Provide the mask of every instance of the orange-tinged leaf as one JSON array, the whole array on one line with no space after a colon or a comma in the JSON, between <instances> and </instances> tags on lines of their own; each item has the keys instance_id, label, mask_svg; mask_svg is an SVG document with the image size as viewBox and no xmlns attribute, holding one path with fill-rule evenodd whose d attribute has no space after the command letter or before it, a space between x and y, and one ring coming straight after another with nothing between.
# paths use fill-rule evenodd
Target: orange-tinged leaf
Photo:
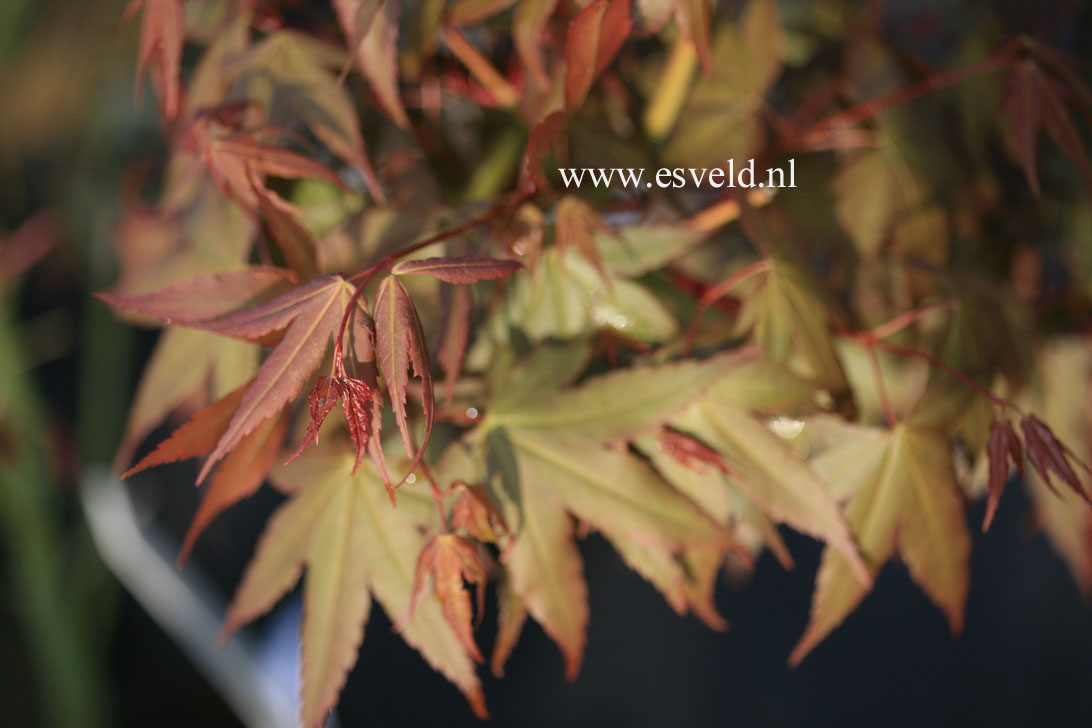
<instances>
[{"instance_id":1,"label":"orange-tinged leaf","mask_svg":"<svg viewBox=\"0 0 1092 728\"><path fill-rule=\"evenodd\" d=\"M149 434L173 412L210 390L213 398L221 397L252 378L259 365L259 348L247 342L231 340L198 330L178 327L170 327L161 333L136 390L122 441L115 459L114 469L123 470L131 463L133 451Z\"/></svg>"},{"instance_id":2,"label":"orange-tinged leaf","mask_svg":"<svg viewBox=\"0 0 1092 728\"><path fill-rule=\"evenodd\" d=\"M335 0L334 5L343 32L348 40L349 48L367 79L383 110L400 128L407 129L410 124L399 94L397 48L399 19L401 15L401 0Z\"/></svg>"},{"instance_id":3,"label":"orange-tinged leaf","mask_svg":"<svg viewBox=\"0 0 1092 728\"><path fill-rule=\"evenodd\" d=\"M492 280L504 277L521 268L523 264L513 260L503 260L480 256L458 256L454 257L431 258L403 261L393 266L392 273L396 275L421 274L429 275L447 283L456 284L470 284L485 280Z\"/></svg>"},{"instance_id":4,"label":"orange-tinged leaf","mask_svg":"<svg viewBox=\"0 0 1092 728\"><path fill-rule=\"evenodd\" d=\"M273 415L296 396L321 362L326 352L328 341L336 334L351 292L351 286L340 277L329 276L316 279L258 307L192 325L221 334L245 338L260 337L280 328L286 328L283 338L259 369L254 381L247 391L227 430L208 457L198 477L198 482L202 481L216 463L263 420Z\"/></svg>"},{"instance_id":5,"label":"orange-tinged leaf","mask_svg":"<svg viewBox=\"0 0 1092 728\"><path fill-rule=\"evenodd\" d=\"M875 456L865 458L868 465L829 475L848 475L853 482L845 484L854 494L845 511L873 576L897 552L907 566L913 579L945 613L953 633L961 630L967 590L970 543L961 496L955 481L948 443L943 436L899 424L894 430L882 432L870 440ZM788 660L796 665L859 604L869 590L855 578L843 557L828 546L824 552L817 578L809 626ZM823 473L825 452L816 462L816 469ZM839 460L836 447L829 453L833 463Z\"/></svg>"},{"instance_id":6,"label":"orange-tinged leaf","mask_svg":"<svg viewBox=\"0 0 1092 728\"><path fill-rule=\"evenodd\" d=\"M566 107L573 111L583 103L597 76L601 74L621 48L632 27L629 16L630 0L595 0L580 11L570 24L567 37L565 95Z\"/></svg>"},{"instance_id":7,"label":"orange-tinged leaf","mask_svg":"<svg viewBox=\"0 0 1092 728\"><path fill-rule=\"evenodd\" d=\"M376 327L376 349L378 365L385 382L407 454L416 461L427 446L432 430L434 415L434 400L431 371L428 360L424 333L415 308L405 287L395 276L388 276L381 284L377 293L374 308ZM422 405L425 419L423 440L419 450L414 447L408 425L406 407L406 391L411 367L422 383Z\"/></svg>"},{"instance_id":8,"label":"orange-tinged leaf","mask_svg":"<svg viewBox=\"0 0 1092 728\"><path fill-rule=\"evenodd\" d=\"M482 486L472 485L458 480L453 486L452 491L458 496L452 508L450 523L452 530L465 528L469 534L480 541L493 543L497 542L500 536L508 532L508 527L502 515L491 499L486 488Z\"/></svg>"},{"instance_id":9,"label":"orange-tinged leaf","mask_svg":"<svg viewBox=\"0 0 1092 728\"><path fill-rule=\"evenodd\" d=\"M179 427L153 451L123 474L121 478L127 478L150 467L204 455L211 451L227 427L249 384L249 382L194 414L191 419Z\"/></svg>"},{"instance_id":10,"label":"orange-tinged leaf","mask_svg":"<svg viewBox=\"0 0 1092 728\"><path fill-rule=\"evenodd\" d=\"M410 603L411 615L415 610L418 602L425 589L428 576L432 575L434 593L442 606L445 617L471 656L479 662L485 662L474 640L472 623L473 611L469 596L463 581L477 585L477 600L479 616L484 604L485 569L477 549L473 543L464 538L447 533L434 536L421 551L417 564L413 597Z\"/></svg>"},{"instance_id":11,"label":"orange-tinged leaf","mask_svg":"<svg viewBox=\"0 0 1092 728\"><path fill-rule=\"evenodd\" d=\"M248 209L254 209L260 204L256 196L264 191L264 177L269 176L291 179L310 178L326 181L344 189L348 189L339 176L327 167L307 157L287 149L262 143L251 135L217 139L211 141L203 153L203 158L213 180L224 193L231 197Z\"/></svg>"},{"instance_id":12,"label":"orange-tinged leaf","mask_svg":"<svg viewBox=\"0 0 1092 728\"><path fill-rule=\"evenodd\" d=\"M116 309L157 319L169 324L185 324L220 316L243 306L269 299L296 281L291 271L267 266L251 266L246 268L218 273L205 273L155 292L132 296L127 296L110 293L95 293L95 297Z\"/></svg>"},{"instance_id":13,"label":"orange-tinged leaf","mask_svg":"<svg viewBox=\"0 0 1092 728\"><path fill-rule=\"evenodd\" d=\"M152 79L160 96L160 109L162 118L168 122L173 121L179 112L181 100L180 77L181 59L185 37L185 27L182 9L182 0L132 0L125 12L124 19L129 19L143 7L141 31L135 87L136 98L140 101L144 76L152 69Z\"/></svg>"},{"instance_id":14,"label":"orange-tinged leaf","mask_svg":"<svg viewBox=\"0 0 1092 728\"><path fill-rule=\"evenodd\" d=\"M567 117L564 112L556 111L549 114L532 127L524 156L524 168L527 175L536 190L547 190L550 186L545 174L544 164L551 152L560 152L561 141L565 131Z\"/></svg>"},{"instance_id":15,"label":"orange-tinged leaf","mask_svg":"<svg viewBox=\"0 0 1092 728\"><path fill-rule=\"evenodd\" d=\"M267 419L241 440L238 445L223 461L212 475L200 505L186 533L178 560L180 565L185 563L198 537L217 516L232 505L256 492L277 461L288 426L288 416L287 411L284 415ZM202 445L210 439L205 437Z\"/></svg>"}]
</instances>

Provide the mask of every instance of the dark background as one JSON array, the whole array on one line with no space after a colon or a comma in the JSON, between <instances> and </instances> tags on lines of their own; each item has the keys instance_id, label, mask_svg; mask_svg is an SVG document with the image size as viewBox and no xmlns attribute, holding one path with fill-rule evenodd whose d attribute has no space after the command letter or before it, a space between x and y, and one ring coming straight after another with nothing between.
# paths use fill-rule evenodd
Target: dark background
<instances>
[{"instance_id":1,"label":"dark background","mask_svg":"<svg viewBox=\"0 0 1092 728\"><path fill-rule=\"evenodd\" d=\"M717 602L732 628L719 635L691 618L680 618L595 535L583 543L592 612L585 666L576 683L564 682L560 655L537 626L529 622L501 681L483 676L495 726L913 725L1092 725L1092 617L1064 566L1029 522L1029 504L1018 486L1011 486L988 536L977 535L981 505L968 513L975 541L965 634L950 638L943 617L895 563L884 569L871 596L796 670L787 669L784 660L806 625L819 544L786 531L797 566L788 573L764 555L747 584L719 583ZM110 461L130 393L154 338L117 323L87 295L112 283L109 237L118 216L121 178L132 163L160 164L165 153L150 98L142 111L133 110L131 92L136 27L117 27L124 1L87 2L1 0L0 10L0 231L10 231L44 206L58 214L64 243L23 280L11 303L30 366L26 381L48 429L52 487L44 520L62 548L61 594L88 626L94 685L108 723L123 726L236 725L234 716L176 647L94 558L75 496L81 466ZM475 722L459 693L401 641L377 606L338 710L343 726L460 725ZM0 558L5 581L0 601L0 724L26 726L41 725L44 694L34 668L35 637L25 617L24 583L16 576L27 547L7 520ZM265 492L221 517L200 541L194 558L228 597L278 496ZM1039 32L1088 59L1088 8L1080 2L1012 3L1014 26ZM197 504L189 466L182 465L131 485L137 499L153 505L156 526L179 535ZM947 4L891 3L892 37L927 55L950 40L963 15L940 12ZM490 602L478 639L490 646L495 616ZM272 628L277 616L257 623L256 634Z\"/></svg>"}]
</instances>

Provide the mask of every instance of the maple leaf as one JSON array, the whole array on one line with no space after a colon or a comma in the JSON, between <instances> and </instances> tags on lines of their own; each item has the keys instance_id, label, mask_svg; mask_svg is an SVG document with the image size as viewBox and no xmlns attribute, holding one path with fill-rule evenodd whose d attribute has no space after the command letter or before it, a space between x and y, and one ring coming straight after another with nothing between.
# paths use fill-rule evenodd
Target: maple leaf
<instances>
[{"instance_id":1,"label":"maple leaf","mask_svg":"<svg viewBox=\"0 0 1092 728\"><path fill-rule=\"evenodd\" d=\"M376 323L376 351L379 368L387 388L406 452L414 461L407 472L412 472L427 446L432 430L434 415L434 400L431 371L427 356L425 338L417 312L404 285L393 274L383 280L376 295L374 306L374 316ZM420 449L414 447L407 420L406 403L406 391L411 367L422 383L422 405L424 416L424 432Z\"/></svg>"},{"instance_id":2,"label":"maple leaf","mask_svg":"<svg viewBox=\"0 0 1092 728\"><path fill-rule=\"evenodd\" d=\"M431 573L433 580L433 590L443 609L445 617L470 655L480 663L484 660L473 638L472 619L472 609L469 596L464 586L464 581L477 585L477 602L479 616L483 610L486 575L477 547L467 539L451 534L438 534L427 543L420 553L417 563L414 590L409 609L411 616L425 590L427 578Z\"/></svg>"},{"instance_id":3,"label":"maple leaf","mask_svg":"<svg viewBox=\"0 0 1092 728\"><path fill-rule=\"evenodd\" d=\"M863 440L850 441L819 456L813 466L830 481L839 480L852 495L845 512L873 576L897 552L908 567L911 577L946 614L953 634L961 630L968 585L968 565L970 545L961 496L955 482L948 443L943 436L901 424L892 430L862 433ZM828 546L824 551L816 582L809 625L788 661L795 666L855 608L869 590L853 574L843 556ZM856 453L850 459L841 456L846 447Z\"/></svg>"},{"instance_id":4,"label":"maple leaf","mask_svg":"<svg viewBox=\"0 0 1092 728\"><path fill-rule=\"evenodd\" d=\"M712 446L725 457L729 466L742 477L732 479L738 488L773 520L785 523L800 531L824 540L846 559L854 577L865 587L871 587L871 576L854 542L850 528L827 488L811 467L796 454L787 443L735 401L730 392L714 389L708 395L670 423L675 427L694 435L701 441Z\"/></svg>"},{"instance_id":5,"label":"maple leaf","mask_svg":"<svg viewBox=\"0 0 1092 728\"><path fill-rule=\"evenodd\" d=\"M278 460L283 442L288 429L289 414L286 410L281 415L268 418L240 440L238 444L223 460L210 477L202 500L184 537L178 561L180 566L185 563L198 537L219 514L231 506L256 492Z\"/></svg>"},{"instance_id":6,"label":"maple leaf","mask_svg":"<svg viewBox=\"0 0 1092 728\"><path fill-rule=\"evenodd\" d=\"M544 163L551 152L560 157L563 152L562 141L566 128L567 116L563 111L554 111L544 117L532 127L524 155L523 169L535 190L548 190L550 186L544 171Z\"/></svg>"},{"instance_id":7,"label":"maple leaf","mask_svg":"<svg viewBox=\"0 0 1092 728\"><path fill-rule=\"evenodd\" d=\"M421 274L429 275L450 284L470 284L482 281L502 278L522 268L522 264L513 260L503 260L479 256L457 256L459 257L430 258L402 261L395 265L391 272L396 275Z\"/></svg>"},{"instance_id":8,"label":"maple leaf","mask_svg":"<svg viewBox=\"0 0 1092 728\"><path fill-rule=\"evenodd\" d=\"M224 639L244 624L261 615L295 585L305 564L308 571L303 590L303 622L301 626L302 701L301 722L307 728L318 728L335 703L358 652L373 596L396 623L400 635L434 667L461 689L479 718L488 715L473 660L433 594L422 595L411 616L408 611L414 588L415 561L426 540L406 508L391 509L383 495L382 480L369 465L354 472L354 458L348 454L311 463L307 454L277 473L278 482L288 483L292 498L272 516L230 605L222 634ZM429 528L435 530L439 523L431 522Z\"/></svg>"},{"instance_id":9,"label":"maple leaf","mask_svg":"<svg viewBox=\"0 0 1092 728\"><path fill-rule=\"evenodd\" d=\"M210 319L244 306L269 299L288 288L296 280L292 271L266 266L250 266L245 268L198 275L188 280L151 293L128 295L100 292L93 294L99 299L116 309L159 320L169 324L184 324Z\"/></svg>"},{"instance_id":10,"label":"maple leaf","mask_svg":"<svg viewBox=\"0 0 1092 728\"><path fill-rule=\"evenodd\" d=\"M343 54L318 41L292 31L280 30L269 35L260 43L254 46L239 63L240 70L226 97L226 101L246 101L256 104L263 112L264 122L274 127L290 128L302 120L318 139L333 153L353 166L360 174L369 192L377 202L384 203L385 197L368 156L355 107L345 88L325 66L331 64L342 65Z\"/></svg>"},{"instance_id":11,"label":"maple leaf","mask_svg":"<svg viewBox=\"0 0 1092 728\"><path fill-rule=\"evenodd\" d=\"M1002 416L994 419L991 425L987 448L988 465L989 469L988 480L988 498L987 509L982 528L983 532L987 531L994 517L1009 474L1008 462L1010 459L1023 477L1023 448L1015 431L1008 419Z\"/></svg>"},{"instance_id":12,"label":"maple leaf","mask_svg":"<svg viewBox=\"0 0 1092 728\"><path fill-rule=\"evenodd\" d=\"M397 53L398 25L401 14L401 2L397 0L335 0L333 4L350 50L367 79L383 110L400 128L407 129L410 124L399 94Z\"/></svg>"},{"instance_id":13,"label":"maple leaf","mask_svg":"<svg viewBox=\"0 0 1092 728\"><path fill-rule=\"evenodd\" d=\"M180 77L181 58L185 39L185 27L181 0L132 0L122 18L127 21L143 8L137 72L135 82L135 94L139 104L144 76L152 69L152 79L160 95L160 113L165 122L172 122L178 114L181 102Z\"/></svg>"},{"instance_id":14,"label":"maple leaf","mask_svg":"<svg viewBox=\"0 0 1092 728\"><path fill-rule=\"evenodd\" d=\"M204 480L215 464L221 459L261 422L274 414L297 396L305 383L321 362L331 337L336 335L352 292L352 286L338 276L325 276L293 289L263 304L210 319L187 321L186 325L222 335L258 342L274 333L283 331L283 336L270 355L262 364L227 428L208 457L198 476L198 483ZM170 319L177 315L186 316L184 306L176 313L163 307L157 307L156 314Z\"/></svg>"},{"instance_id":15,"label":"maple leaf","mask_svg":"<svg viewBox=\"0 0 1092 728\"><path fill-rule=\"evenodd\" d=\"M465 528L469 534L480 541L492 543L496 543L501 535L508 532L508 527L502 515L491 499L486 488L482 486L468 484L462 481L456 481L451 490L458 496L452 508L450 523L452 530Z\"/></svg>"},{"instance_id":16,"label":"maple leaf","mask_svg":"<svg viewBox=\"0 0 1092 728\"><path fill-rule=\"evenodd\" d=\"M629 17L630 0L595 0L583 8L570 23L567 36L566 54L565 101L569 111L576 109L583 103L595 80L605 69L618 52L631 31L632 25Z\"/></svg>"},{"instance_id":17,"label":"maple leaf","mask_svg":"<svg viewBox=\"0 0 1092 728\"><path fill-rule=\"evenodd\" d=\"M319 377L308 398L311 419L303 440L287 462L291 462L301 455L308 446L318 442L318 431L336 403L340 401L356 455L355 467L358 467L366 452L372 432L372 389L365 381L345 376L343 370L341 374Z\"/></svg>"},{"instance_id":18,"label":"maple leaf","mask_svg":"<svg viewBox=\"0 0 1092 728\"><path fill-rule=\"evenodd\" d=\"M1045 423L1034 415L1028 415L1021 418L1020 425L1023 433L1028 461L1036 471L1045 485L1057 494L1051 480L1052 472L1075 493L1091 506L1092 501L1083 487L1070 462L1071 459L1084 469L1089 470L1088 466L1083 463L1059 440Z\"/></svg>"},{"instance_id":19,"label":"maple leaf","mask_svg":"<svg viewBox=\"0 0 1092 728\"><path fill-rule=\"evenodd\" d=\"M183 143L183 149L193 152L204 164L212 181L223 194L237 203L248 213L260 208L263 197L270 203L269 191L265 186L265 177L270 176L293 179L306 178L321 179L344 189L349 189L337 174L323 165L307 157L287 149L263 142L264 132L250 132L227 135L214 132L213 127L199 119L188 133Z\"/></svg>"},{"instance_id":20,"label":"maple leaf","mask_svg":"<svg viewBox=\"0 0 1092 728\"><path fill-rule=\"evenodd\" d=\"M164 464L204 455L210 452L224 432L250 384L248 382L227 395L198 411L185 423L176 429L151 452L122 474L122 478L127 478L148 468Z\"/></svg>"},{"instance_id":21,"label":"maple leaf","mask_svg":"<svg viewBox=\"0 0 1092 728\"><path fill-rule=\"evenodd\" d=\"M1077 88L1084 98L1088 92L1079 81L1065 85L1051 76L1046 69L1059 70L1060 64L1044 67L1031 58L1016 65L1008 79L1003 106L1011 127L1016 153L1034 195L1038 197L1040 193L1037 164L1037 146L1040 133L1044 127L1048 135L1065 155L1077 166L1088 187L1092 190L1092 173L1081 136L1070 119L1063 101L1069 89ZM1092 111L1092 102L1087 102L1087 110Z\"/></svg>"}]
</instances>

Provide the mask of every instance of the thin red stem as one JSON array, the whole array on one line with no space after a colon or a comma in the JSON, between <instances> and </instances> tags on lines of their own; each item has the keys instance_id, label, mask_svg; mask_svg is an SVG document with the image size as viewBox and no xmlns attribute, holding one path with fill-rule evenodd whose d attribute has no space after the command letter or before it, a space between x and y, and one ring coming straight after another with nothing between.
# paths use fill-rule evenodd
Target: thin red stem
<instances>
[{"instance_id":1,"label":"thin red stem","mask_svg":"<svg viewBox=\"0 0 1092 728\"><path fill-rule=\"evenodd\" d=\"M1011 409L1019 415L1024 416L1023 410L1013 403L995 395L966 374L925 352L901 346L884 341L876 340L873 345L897 356L909 359L918 359L956 379L1003 409Z\"/></svg>"},{"instance_id":2,"label":"thin red stem","mask_svg":"<svg viewBox=\"0 0 1092 728\"><path fill-rule=\"evenodd\" d=\"M349 281L359 281L345 309L339 327L335 345L335 357L340 356L343 349L344 332L353 308L368 284L383 268L389 268L394 261L434 244L438 243L482 226L506 214L531 196L533 192L523 192L514 199L460 225L449 228L418 242L414 243L386 256L370 267L348 278Z\"/></svg>"}]
</instances>

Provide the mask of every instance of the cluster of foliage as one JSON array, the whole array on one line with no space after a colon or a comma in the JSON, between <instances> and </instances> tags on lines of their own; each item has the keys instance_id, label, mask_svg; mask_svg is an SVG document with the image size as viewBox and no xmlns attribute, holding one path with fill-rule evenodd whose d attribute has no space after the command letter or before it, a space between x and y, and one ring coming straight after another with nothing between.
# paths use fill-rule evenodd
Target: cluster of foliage
<instances>
[{"instance_id":1,"label":"cluster of foliage","mask_svg":"<svg viewBox=\"0 0 1092 728\"><path fill-rule=\"evenodd\" d=\"M985 495L992 520L1012 465L1022 473L1050 538L1084 588L1092 584L1092 509L1085 508L1092 348L1084 337L1092 257L1074 241L1092 228L1079 176L1090 176L1079 122L1092 108L1078 65L1045 43L1006 34L998 18L950 44L942 72L882 34L882 2L862 11L833 2L662 0L348 0L257 3L240 0L134 0L142 18L138 78L151 77L171 154L154 207L133 195L116 237L122 276L103 300L137 324L166 324L137 392L118 463L124 469L156 426L182 411L193 416L128 471L203 455L204 495L181 556L216 516L269 481L288 498L270 521L227 615L225 635L263 613L296 584L305 565L301 722L316 727L336 702L376 599L407 641L464 693L476 715L487 715L475 663L485 661L473 634L488 582L494 583L500 623L490 665L499 676L529 614L559 646L570 678L581 666L589 614L578 538L594 528L678 611L724 630L712 595L726 561L744 572L766 548L787 569L794 563L776 528L781 523L825 542L808 627L789 661L796 664L859 605L880 569L895 556L958 632L968 589L968 503ZM762 167L795 158L798 189L733 196L733 190L562 190L556 166L708 167L754 157Z\"/></svg>"}]
</instances>

